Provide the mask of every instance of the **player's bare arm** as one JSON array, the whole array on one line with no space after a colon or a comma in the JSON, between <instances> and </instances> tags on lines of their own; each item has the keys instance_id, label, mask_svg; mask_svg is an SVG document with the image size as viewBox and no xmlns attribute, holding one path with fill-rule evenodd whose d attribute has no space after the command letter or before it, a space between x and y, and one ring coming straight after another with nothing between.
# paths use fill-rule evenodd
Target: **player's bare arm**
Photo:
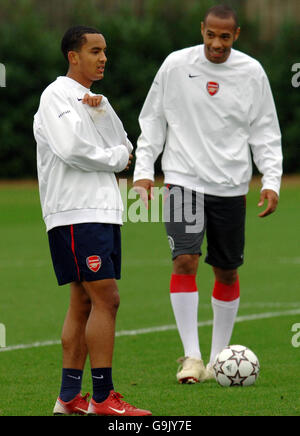
<instances>
[{"instance_id":1,"label":"player's bare arm","mask_svg":"<svg viewBox=\"0 0 300 436\"><path fill-rule=\"evenodd\" d=\"M148 200L153 200L154 198L154 193L153 189L154 187L154 183L152 180L148 179L143 179L136 181L134 184L134 189L140 196L140 197L148 210Z\"/></svg>"},{"instance_id":2,"label":"player's bare arm","mask_svg":"<svg viewBox=\"0 0 300 436\"><path fill-rule=\"evenodd\" d=\"M266 200L267 202L267 206L265 210L258 215L258 216L262 218L267 216L271 214L276 210L278 203L279 198L277 193L275 191L268 189L264 189L266 190L261 191L260 198L258 205L261 208L264 204Z\"/></svg>"}]
</instances>

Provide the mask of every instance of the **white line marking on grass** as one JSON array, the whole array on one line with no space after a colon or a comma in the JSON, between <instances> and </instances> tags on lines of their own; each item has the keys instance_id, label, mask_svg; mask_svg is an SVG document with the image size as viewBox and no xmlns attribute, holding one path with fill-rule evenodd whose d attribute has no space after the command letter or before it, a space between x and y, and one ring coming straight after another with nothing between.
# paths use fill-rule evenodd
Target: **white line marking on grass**
<instances>
[{"instance_id":1,"label":"white line marking on grass","mask_svg":"<svg viewBox=\"0 0 300 436\"><path fill-rule=\"evenodd\" d=\"M300 309L295 309L293 310L284 311L278 312L269 312L240 316L236 317L236 323L265 319L288 316L300 315ZM116 337L134 336L151 333L169 331L175 330L177 329L176 325L168 325L145 328L133 330L123 330L116 333ZM0 352L5 352L26 349L38 348L42 347L56 345L58 345L62 342L59 340L48 340L50 341L36 342L29 344L21 344L9 346L5 348L0 348ZM209 326L213 324L213 320L206 320L208 321L199 322L198 325L200 327Z\"/></svg>"},{"instance_id":2,"label":"white line marking on grass","mask_svg":"<svg viewBox=\"0 0 300 436\"><path fill-rule=\"evenodd\" d=\"M279 258L279 262L283 264L300 264L300 257L286 257L282 258Z\"/></svg>"},{"instance_id":3,"label":"white line marking on grass","mask_svg":"<svg viewBox=\"0 0 300 436\"><path fill-rule=\"evenodd\" d=\"M19 259L12 262L6 259L0 259L0 269L21 268L26 266L30 266L36 268L42 268L46 266L51 266L51 261L48 257L43 259ZM151 267L155 266L158 267L168 267L172 266L171 263L170 258L162 258L158 259L154 258L150 261L143 258L139 259L130 259L124 260L124 267L140 267L138 266ZM276 260L282 264L287 264L296 265L300 264L300 257L281 257Z\"/></svg>"},{"instance_id":4,"label":"white line marking on grass","mask_svg":"<svg viewBox=\"0 0 300 436\"><path fill-rule=\"evenodd\" d=\"M0 269L22 268L26 267L41 268L47 267L51 267L51 260L47 258L48 259L31 260L33 259L19 259L12 262L6 259L0 259ZM172 267L170 259L153 259L148 262L143 259L131 259L129 260L124 260L124 267L132 267L136 268L141 266L148 267L148 266L152 268L154 266L158 267L160 266L165 267L167 266Z\"/></svg>"},{"instance_id":5,"label":"white line marking on grass","mask_svg":"<svg viewBox=\"0 0 300 436\"><path fill-rule=\"evenodd\" d=\"M0 260L0 269L8 269L15 268L13 269L20 268L30 267L37 268L42 268L46 266L51 266L50 261L45 259L37 260L21 260L23 259L15 260L15 258L13 262L8 260Z\"/></svg>"},{"instance_id":6,"label":"white line marking on grass","mask_svg":"<svg viewBox=\"0 0 300 436\"><path fill-rule=\"evenodd\" d=\"M300 310L300 301L296 302L265 302L261 301L263 302L258 302L240 303L239 309L244 309L255 308L266 309L280 309L295 308L299 308ZM201 304L200 302L200 309L211 309L211 304Z\"/></svg>"},{"instance_id":7,"label":"white line marking on grass","mask_svg":"<svg viewBox=\"0 0 300 436\"><path fill-rule=\"evenodd\" d=\"M29 344L20 344L9 346L5 348L0 348L0 352L12 351L16 350L27 349L44 347L48 346L57 345L61 343L61 341L59 340L47 340L49 341L36 342Z\"/></svg>"},{"instance_id":8,"label":"white line marking on grass","mask_svg":"<svg viewBox=\"0 0 300 436\"><path fill-rule=\"evenodd\" d=\"M242 303L240 304L240 308L244 309L245 308L253 308L251 307L260 308L274 308L281 309L290 307L299 308L300 310L300 301L296 302L264 302Z\"/></svg>"}]
</instances>

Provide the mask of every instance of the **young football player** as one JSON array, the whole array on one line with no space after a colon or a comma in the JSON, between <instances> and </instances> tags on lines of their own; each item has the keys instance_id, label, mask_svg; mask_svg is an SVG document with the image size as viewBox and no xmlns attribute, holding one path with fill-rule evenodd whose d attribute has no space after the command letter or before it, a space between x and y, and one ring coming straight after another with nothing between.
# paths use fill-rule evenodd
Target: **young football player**
<instances>
[{"instance_id":1,"label":"young football player","mask_svg":"<svg viewBox=\"0 0 300 436\"><path fill-rule=\"evenodd\" d=\"M152 415L149 411L136 408L121 399L121 395L115 391L112 376L112 363L114 344L116 316L119 304L119 294L116 280L120 279L121 267L121 250L120 227L122 220L123 205L114 173L122 171L130 166L132 146L121 123L105 96L95 96L89 91L93 82L103 79L107 60L105 38L97 29L80 26L69 28L63 37L61 47L69 66L66 76L59 77L45 89L41 97L39 108L34 119L34 133L37 144L37 159L40 196L44 220L46 225L54 268L59 285L71 284L70 303L65 320L62 333L63 363L61 390L54 408L54 414L81 414L127 416ZM87 396L81 394L82 377L87 355L90 359L93 387L93 395L89 404Z\"/></svg>"}]
</instances>

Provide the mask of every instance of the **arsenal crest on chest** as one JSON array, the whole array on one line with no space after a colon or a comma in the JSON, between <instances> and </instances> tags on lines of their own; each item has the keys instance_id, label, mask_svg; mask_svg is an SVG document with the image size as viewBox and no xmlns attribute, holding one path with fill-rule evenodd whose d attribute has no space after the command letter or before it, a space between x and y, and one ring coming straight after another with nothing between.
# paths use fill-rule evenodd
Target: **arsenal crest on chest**
<instances>
[{"instance_id":1,"label":"arsenal crest on chest","mask_svg":"<svg viewBox=\"0 0 300 436\"><path fill-rule=\"evenodd\" d=\"M208 93L212 96L214 96L219 90L219 83L211 81L209 82L208 82L206 86L207 88Z\"/></svg>"}]
</instances>

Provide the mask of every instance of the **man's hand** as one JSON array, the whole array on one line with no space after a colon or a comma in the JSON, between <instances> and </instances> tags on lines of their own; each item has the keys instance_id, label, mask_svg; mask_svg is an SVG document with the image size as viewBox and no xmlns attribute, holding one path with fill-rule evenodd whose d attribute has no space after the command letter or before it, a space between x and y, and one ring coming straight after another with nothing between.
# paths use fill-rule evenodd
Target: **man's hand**
<instances>
[{"instance_id":1,"label":"man's hand","mask_svg":"<svg viewBox=\"0 0 300 436\"><path fill-rule=\"evenodd\" d=\"M148 179L143 179L136 181L133 186L135 191L140 195L140 197L145 205L145 206L148 210L148 199L153 200L154 198L154 193L153 189L154 187L154 183L152 180Z\"/></svg>"},{"instance_id":2,"label":"man's hand","mask_svg":"<svg viewBox=\"0 0 300 436\"><path fill-rule=\"evenodd\" d=\"M276 210L278 203L278 196L276 192L272 190L268 189L266 189L261 192L260 199L258 205L260 207L261 207L265 204L264 203L266 199L268 201L266 209L258 215L258 216L262 218L267 216L274 212Z\"/></svg>"},{"instance_id":3,"label":"man's hand","mask_svg":"<svg viewBox=\"0 0 300 436\"><path fill-rule=\"evenodd\" d=\"M130 167L132 162L133 156L131 153L129 156L129 160L127 165L125 169L126 170L128 170Z\"/></svg>"},{"instance_id":4,"label":"man's hand","mask_svg":"<svg viewBox=\"0 0 300 436\"><path fill-rule=\"evenodd\" d=\"M102 95L92 96L87 93L86 93L83 98L82 101L83 104L87 104L92 107L96 107L100 105L102 100Z\"/></svg>"}]
</instances>

